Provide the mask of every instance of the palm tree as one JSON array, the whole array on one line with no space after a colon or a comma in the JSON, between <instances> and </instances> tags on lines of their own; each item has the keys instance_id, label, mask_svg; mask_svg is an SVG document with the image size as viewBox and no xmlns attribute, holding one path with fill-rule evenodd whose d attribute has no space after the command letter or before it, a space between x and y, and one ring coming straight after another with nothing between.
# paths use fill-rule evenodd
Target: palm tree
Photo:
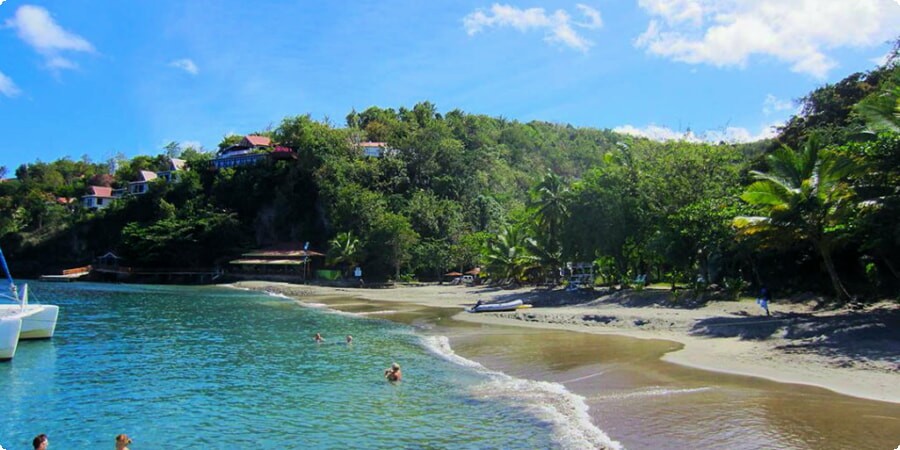
<instances>
[{"instance_id":1,"label":"palm tree","mask_svg":"<svg viewBox=\"0 0 900 450\"><path fill-rule=\"evenodd\" d=\"M331 265L344 265L344 272L346 271L359 261L361 250L360 240L353 235L352 232L340 232L333 239L329 241L329 250L327 254L327 262Z\"/></svg>"},{"instance_id":2,"label":"palm tree","mask_svg":"<svg viewBox=\"0 0 900 450\"><path fill-rule=\"evenodd\" d=\"M545 238L541 240L551 247L549 251L555 251L559 246L560 230L568 214L568 210L565 199L568 189L561 177L549 170L534 188L531 205L536 208L536 215L538 230Z\"/></svg>"},{"instance_id":3,"label":"palm tree","mask_svg":"<svg viewBox=\"0 0 900 450\"><path fill-rule=\"evenodd\" d=\"M536 258L526 250L526 238L519 228L507 226L496 237L489 240L484 250L484 255L487 262L487 268L490 273L497 276L497 278L517 283L521 281L527 271L536 266Z\"/></svg>"},{"instance_id":4,"label":"palm tree","mask_svg":"<svg viewBox=\"0 0 900 450\"><path fill-rule=\"evenodd\" d=\"M764 215L760 217L739 216L732 221L742 234L747 235L767 231L788 232L791 237L809 242L821 257L830 278L835 293L839 299L849 299L850 295L841 282L832 259L832 252L837 243L836 231L844 225L854 204L855 193L847 178L857 173L861 168L849 158L820 147L816 139L810 138L799 152L785 146L766 157L770 167L769 173L750 171L757 181L750 185L741 196L744 201L759 208Z\"/></svg>"}]
</instances>

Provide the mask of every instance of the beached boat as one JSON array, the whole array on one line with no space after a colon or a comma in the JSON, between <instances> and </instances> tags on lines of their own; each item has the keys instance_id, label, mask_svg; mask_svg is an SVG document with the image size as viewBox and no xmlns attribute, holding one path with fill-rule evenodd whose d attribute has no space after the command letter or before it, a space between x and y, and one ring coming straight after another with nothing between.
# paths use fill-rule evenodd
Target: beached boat
<instances>
[{"instance_id":1,"label":"beached boat","mask_svg":"<svg viewBox=\"0 0 900 450\"><path fill-rule=\"evenodd\" d=\"M20 295L18 287L14 282L11 276L1 249L0 251L0 262L9 282L9 294L0 294L0 360L11 360L15 354L18 341L22 339L45 339L50 338L54 335L58 314L58 305L28 304L28 286L24 284Z\"/></svg>"},{"instance_id":2,"label":"beached boat","mask_svg":"<svg viewBox=\"0 0 900 450\"><path fill-rule=\"evenodd\" d=\"M479 303L466 311L474 313L481 312L513 311L523 306L524 304L522 300L513 300L500 303Z\"/></svg>"}]
</instances>

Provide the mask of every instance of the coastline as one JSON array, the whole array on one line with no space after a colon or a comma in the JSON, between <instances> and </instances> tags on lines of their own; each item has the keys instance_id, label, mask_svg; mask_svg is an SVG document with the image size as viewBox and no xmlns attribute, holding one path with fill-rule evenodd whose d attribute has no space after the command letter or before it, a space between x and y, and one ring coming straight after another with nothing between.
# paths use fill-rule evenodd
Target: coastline
<instances>
[{"instance_id":1,"label":"coastline","mask_svg":"<svg viewBox=\"0 0 900 450\"><path fill-rule=\"evenodd\" d=\"M863 330L870 329L883 334L885 326L875 323L886 314L893 321L898 308L886 306L877 314L847 316L846 311L813 312L810 304L771 304L772 317L766 318L752 302L714 302L698 308L666 308L645 300L660 297L651 292L630 297L574 294L557 291L540 291L530 288L512 290L444 285L379 289L340 288L267 282L248 281L236 283L237 287L281 294L298 299L313 297L351 297L363 300L399 303L459 310L452 320L489 325L515 326L672 341L681 344L681 348L663 355L662 361L708 371L761 378L777 382L814 386L849 396L900 404L900 371L895 357L869 358L860 355L890 355L893 348L867 348L858 341L843 349L839 345L824 346L821 333L846 334L846 329ZM536 304L555 304L559 306L531 308L515 312L470 314L460 310L479 300L492 301L513 298L525 298ZM883 346L900 345L897 340L888 339ZM808 330L806 335L791 328Z\"/></svg>"}]
</instances>

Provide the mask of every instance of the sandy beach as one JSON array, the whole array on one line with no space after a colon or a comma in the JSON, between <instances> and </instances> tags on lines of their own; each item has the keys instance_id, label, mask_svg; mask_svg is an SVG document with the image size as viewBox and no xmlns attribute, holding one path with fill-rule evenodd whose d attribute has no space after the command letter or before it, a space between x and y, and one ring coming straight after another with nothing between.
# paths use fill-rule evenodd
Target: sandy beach
<instances>
[{"instance_id":1,"label":"sandy beach","mask_svg":"<svg viewBox=\"0 0 900 450\"><path fill-rule=\"evenodd\" d=\"M900 308L893 304L874 305L865 310L815 310L816 302L794 303L773 302L770 306L771 317L752 301L715 301L696 304L685 298L675 298L668 290L621 291L610 294L599 292L570 292L529 288L506 290L484 287L433 285L379 289L342 288L267 282L240 282L235 286L281 294L296 298L352 297L357 299L446 308L455 320L485 324L521 326L599 334L614 334L643 339L669 340L682 344L681 348L663 355L664 361L711 371L757 377L780 382L817 386L850 396L900 404ZM461 310L479 300L487 302L520 298L535 307L511 312L470 314Z\"/></svg>"}]
</instances>

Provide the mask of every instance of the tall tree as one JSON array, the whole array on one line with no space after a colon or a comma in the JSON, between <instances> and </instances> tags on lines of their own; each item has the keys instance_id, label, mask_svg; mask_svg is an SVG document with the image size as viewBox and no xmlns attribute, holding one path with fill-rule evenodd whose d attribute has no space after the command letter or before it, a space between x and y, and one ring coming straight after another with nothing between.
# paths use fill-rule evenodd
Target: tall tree
<instances>
[{"instance_id":1,"label":"tall tree","mask_svg":"<svg viewBox=\"0 0 900 450\"><path fill-rule=\"evenodd\" d=\"M855 205L855 192L848 179L861 169L852 159L821 147L815 138L807 141L799 152L785 146L766 157L770 168L769 172L751 171L751 175L757 180L747 188L741 196L743 200L759 209L763 216L740 216L735 218L733 223L743 233L750 234L767 231L787 232L796 238L809 242L822 259L831 281L835 295L840 299L849 300L850 296L839 277L832 258L832 253Z\"/></svg>"}]
</instances>

